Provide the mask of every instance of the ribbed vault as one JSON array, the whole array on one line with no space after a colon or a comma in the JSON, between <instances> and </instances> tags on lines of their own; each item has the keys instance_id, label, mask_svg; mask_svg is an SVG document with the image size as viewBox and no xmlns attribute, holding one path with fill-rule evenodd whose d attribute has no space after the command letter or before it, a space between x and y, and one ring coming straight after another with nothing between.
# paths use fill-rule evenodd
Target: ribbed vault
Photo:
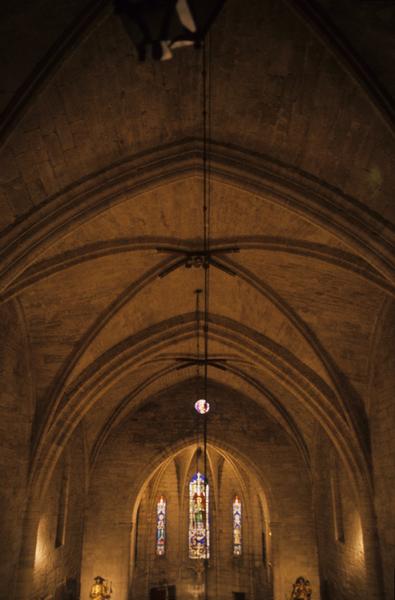
<instances>
[{"instance_id":1,"label":"ribbed vault","mask_svg":"<svg viewBox=\"0 0 395 600\"><path fill-rule=\"evenodd\" d=\"M112 504L100 490L101 471L111 473L111 464L128 464L128 489L120 487L123 505L117 508L124 544L130 544L129 513L154 474L172 462L170 481L175 481L181 454L192 453L194 421L187 408L202 385L202 370L195 365L197 330L207 316L209 401L214 405L208 432L214 453L250 472L256 453L260 462L255 475L273 506L282 506L281 520L292 525L292 503L281 475L282 467L296 486L298 468L305 479L299 534L314 502L324 506L335 483L324 480L326 473L338 472L351 490L347 498L350 520L362 524L364 539L361 581L375 580L380 598L380 559L376 541L374 448L387 460L378 440L390 436L381 421L390 384L389 324L394 294L394 165L390 110L385 97L330 29L323 29L305 3L273 0L227 1L211 32L210 139L203 139L202 53L186 48L172 62L137 64L122 25L102 2L86 2L82 21L72 24L77 6L69 6L69 28L58 41L57 51L19 91L17 101L0 124L3 144L0 156L0 309L8 339L15 321L15 344L4 345L5 371L13 379L25 364L24 388L5 386L6 425L17 410L26 461L26 535L17 553L32 570L39 515L66 465L85 456L87 497L102 502L104 524L110 521ZM203 193L205 177L210 189L210 240L209 295L206 315L195 307L196 290L204 287L204 270L187 262L203 250ZM10 400L29 395L29 409ZM118 572L126 596L127 566ZM27 589L30 570L25 569L19 587ZM90 532L88 558L97 540ZM144 439L144 427L160 443ZM315 541L311 543L311 562L316 562ZM94 530L94 508L88 525ZM352 582L351 591L364 585ZM317 533L326 528L317 521ZM167 417L166 407L176 410Z\"/></svg>"},{"instance_id":2,"label":"ribbed vault","mask_svg":"<svg viewBox=\"0 0 395 600\"><path fill-rule=\"evenodd\" d=\"M14 250L10 238L10 266L3 281L12 280L4 290L3 302L17 297L23 308L35 350L34 359L39 375L36 411L36 460L40 467L39 482L53 471L57 455L81 420L87 418L104 394L111 409L96 427L100 440L136 395L153 384L165 387L178 370L177 356L194 357L195 347L194 291L203 284L202 271L185 268L185 257L201 249L201 153L198 143L189 141L141 160L139 171L125 163L100 174L67 192L70 200L56 198L38 213ZM369 449L366 438L364 359L355 353L373 336L372 322L362 323L352 304L371 313L394 292L387 275L388 254L385 243L364 244L373 222L356 220L349 199L289 169L257 156L230 148L217 146L211 158L211 247L217 263L210 268L210 352L227 375L223 382L241 390L244 384L261 393L281 427L285 427L308 462L312 423L319 423L338 447L350 469L368 482ZM123 388L118 400L109 400L115 388ZM233 254L221 255L221 248L236 248ZM348 218L337 208L348 206ZM100 449L92 438L94 456ZM66 310L58 303L61 292ZM67 330L66 337L56 333ZM289 401L289 394L299 402ZM35 250L27 253L33 243Z\"/></svg>"}]
</instances>

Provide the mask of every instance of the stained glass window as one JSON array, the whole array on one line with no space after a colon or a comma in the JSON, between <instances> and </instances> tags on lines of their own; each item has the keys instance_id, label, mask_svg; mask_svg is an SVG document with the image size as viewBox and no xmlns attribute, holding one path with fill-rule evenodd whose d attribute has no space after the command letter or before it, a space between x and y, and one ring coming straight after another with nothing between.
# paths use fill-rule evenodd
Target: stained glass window
<instances>
[{"instance_id":1,"label":"stained glass window","mask_svg":"<svg viewBox=\"0 0 395 600\"><path fill-rule=\"evenodd\" d=\"M233 503L233 556L240 556L242 552L242 507L240 499L236 495Z\"/></svg>"},{"instance_id":2,"label":"stained glass window","mask_svg":"<svg viewBox=\"0 0 395 600\"><path fill-rule=\"evenodd\" d=\"M166 534L166 502L165 498L161 496L157 504L157 521L156 544L156 553L158 556L162 556L165 554Z\"/></svg>"},{"instance_id":3,"label":"stained glass window","mask_svg":"<svg viewBox=\"0 0 395 600\"><path fill-rule=\"evenodd\" d=\"M189 557L193 559L200 559L209 558L209 486L204 475L198 471L192 478L189 484Z\"/></svg>"}]
</instances>

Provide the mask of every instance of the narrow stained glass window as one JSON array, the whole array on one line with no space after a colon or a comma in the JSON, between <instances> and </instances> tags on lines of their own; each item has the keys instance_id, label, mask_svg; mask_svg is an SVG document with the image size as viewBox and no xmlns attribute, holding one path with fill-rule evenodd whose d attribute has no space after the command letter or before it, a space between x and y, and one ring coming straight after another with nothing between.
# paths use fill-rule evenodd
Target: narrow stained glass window
<instances>
[{"instance_id":1,"label":"narrow stained glass window","mask_svg":"<svg viewBox=\"0 0 395 600\"><path fill-rule=\"evenodd\" d=\"M240 556L242 552L242 507L240 499L236 495L233 503L233 556Z\"/></svg>"},{"instance_id":2,"label":"narrow stained glass window","mask_svg":"<svg viewBox=\"0 0 395 600\"><path fill-rule=\"evenodd\" d=\"M166 539L166 502L165 498L161 496L157 504L157 522L156 545L156 554L159 556L163 556L165 553Z\"/></svg>"},{"instance_id":3,"label":"narrow stained glass window","mask_svg":"<svg viewBox=\"0 0 395 600\"><path fill-rule=\"evenodd\" d=\"M189 557L193 559L202 559L209 558L209 486L204 475L198 471L192 478L189 484Z\"/></svg>"}]
</instances>

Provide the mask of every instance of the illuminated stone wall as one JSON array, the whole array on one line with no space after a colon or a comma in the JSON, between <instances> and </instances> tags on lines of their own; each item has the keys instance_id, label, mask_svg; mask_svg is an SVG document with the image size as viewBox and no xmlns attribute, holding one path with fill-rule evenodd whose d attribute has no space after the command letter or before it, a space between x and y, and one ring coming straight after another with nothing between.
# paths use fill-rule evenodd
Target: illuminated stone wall
<instances>
[{"instance_id":1,"label":"illuminated stone wall","mask_svg":"<svg viewBox=\"0 0 395 600\"><path fill-rule=\"evenodd\" d=\"M30 583L30 592L34 598L45 598L49 597L61 600L65 598L73 599L79 597L81 557L83 530L85 494L85 469L82 431L78 430L73 436L61 457L42 501L39 515L34 556L33 577Z\"/></svg>"},{"instance_id":2,"label":"illuminated stone wall","mask_svg":"<svg viewBox=\"0 0 395 600\"><path fill-rule=\"evenodd\" d=\"M0 430L1 445L0 458L0 545L1 549L0 576L4 593L14 589L23 532L24 516L26 505L26 493L32 417L34 409L34 399L30 379L31 375L23 317L16 304L10 302L0 307Z\"/></svg>"},{"instance_id":3,"label":"illuminated stone wall","mask_svg":"<svg viewBox=\"0 0 395 600\"><path fill-rule=\"evenodd\" d=\"M394 499L395 481L395 438L394 434L395 414L395 402L394 398L395 380L395 349L394 345L395 317L394 306L388 306L385 316L376 341L374 364L372 371L371 404L370 408L371 424L373 467L376 494L375 503L383 562L385 590L389 600L393 600L394 596L395 533L395 503Z\"/></svg>"},{"instance_id":4,"label":"illuminated stone wall","mask_svg":"<svg viewBox=\"0 0 395 600\"><path fill-rule=\"evenodd\" d=\"M356 495L351 482L340 462L336 457L334 449L321 433L321 437L317 445L317 452L315 457L314 480L314 497L322 593L322 600L328 600L334 598L338 600L353 600L361 595L361 590L366 590L368 586L368 581L366 570L364 545L360 512Z\"/></svg>"}]
</instances>

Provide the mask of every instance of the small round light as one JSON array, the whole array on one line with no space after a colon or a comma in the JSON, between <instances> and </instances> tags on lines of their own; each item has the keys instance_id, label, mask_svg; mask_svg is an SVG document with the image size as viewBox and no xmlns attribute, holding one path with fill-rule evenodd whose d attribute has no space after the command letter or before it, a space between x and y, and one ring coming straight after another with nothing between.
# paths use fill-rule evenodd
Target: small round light
<instances>
[{"instance_id":1,"label":"small round light","mask_svg":"<svg viewBox=\"0 0 395 600\"><path fill-rule=\"evenodd\" d=\"M205 414L210 410L210 406L208 402L204 399L199 399L195 404L194 406L196 411L200 414Z\"/></svg>"}]
</instances>

